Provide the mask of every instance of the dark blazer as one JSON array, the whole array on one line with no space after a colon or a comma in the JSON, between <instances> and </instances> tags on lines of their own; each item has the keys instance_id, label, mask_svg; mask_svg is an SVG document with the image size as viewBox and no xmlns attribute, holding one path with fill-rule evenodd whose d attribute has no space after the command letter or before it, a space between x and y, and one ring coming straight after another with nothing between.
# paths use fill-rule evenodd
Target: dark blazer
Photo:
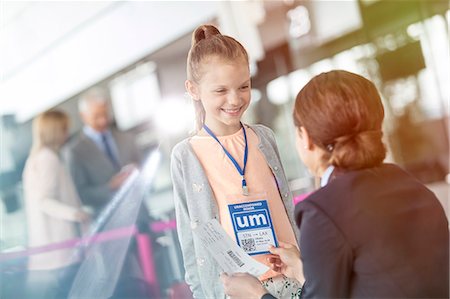
<instances>
[{"instance_id":1,"label":"dark blazer","mask_svg":"<svg viewBox=\"0 0 450 299\"><path fill-rule=\"evenodd\" d=\"M68 144L64 151L64 157L82 201L86 205L91 206L97 213L112 197L114 190L109 189L109 182L114 175L119 172L101 149L88 137L81 131L77 137ZM139 154L133 137L129 134L115 130L111 131L118 150L120 168L130 163L135 163L137 166L139 162Z\"/></svg>"},{"instance_id":2,"label":"dark blazer","mask_svg":"<svg viewBox=\"0 0 450 299\"><path fill-rule=\"evenodd\" d=\"M343 298L358 297L381 298L449 298L449 235L448 222L442 206L434 194L418 181L395 165L385 164L379 167L334 175L328 184L311 195L296 206L296 220L300 230L300 238L299 242L306 280L303 291L303 298L322 298L326 297Z\"/></svg>"}]
</instances>

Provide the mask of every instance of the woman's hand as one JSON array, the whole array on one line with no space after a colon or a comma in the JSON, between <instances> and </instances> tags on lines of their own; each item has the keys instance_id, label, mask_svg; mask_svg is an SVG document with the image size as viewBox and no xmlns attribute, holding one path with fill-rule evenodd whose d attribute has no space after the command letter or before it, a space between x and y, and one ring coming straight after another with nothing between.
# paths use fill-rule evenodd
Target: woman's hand
<instances>
[{"instance_id":1,"label":"woman's hand","mask_svg":"<svg viewBox=\"0 0 450 299\"><path fill-rule=\"evenodd\" d=\"M84 235L89 232L91 223L92 222L92 218L91 214L81 209L77 211L75 217L76 217L76 221L79 222L80 226L80 230L81 235Z\"/></svg>"},{"instance_id":2,"label":"woman's hand","mask_svg":"<svg viewBox=\"0 0 450 299\"><path fill-rule=\"evenodd\" d=\"M262 285L260 281L255 277L247 273L238 273L230 274L222 273L220 278L224 286L224 290L227 295L231 298L260 299L264 294L269 293Z\"/></svg>"},{"instance_id":3,"label":"woman's hand","mask_svg":"<svg viewBox=\"0 0 450 299\"><path fill-rule=\"evenodd\" d=\"M81 210L76 211L75 216L76 221L80 222L81 223L87 223L91 222L91 215L88 213L80 209Z\"/></svg>"},{"instance_id":4,"label":"woman's hand","mask_svg":"<svg viewBox=\"0 0 450 299\"><path fill-rule=\"evenodd\" d=\"M279 242L279 247L270 246L269 251L278 257L269 257L268 259L271 269L282 274L290 278L293 278L303 284L304 282L303 268L302 263L300 257L300 253L296 246L288 243Z\"/></svg>"}]
</instances>

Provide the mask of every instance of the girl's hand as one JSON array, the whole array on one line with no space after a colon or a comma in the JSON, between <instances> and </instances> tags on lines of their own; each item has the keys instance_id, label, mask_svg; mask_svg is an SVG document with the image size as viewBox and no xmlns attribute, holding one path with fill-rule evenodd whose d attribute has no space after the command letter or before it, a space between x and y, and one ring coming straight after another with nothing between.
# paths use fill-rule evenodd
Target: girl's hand
<instances>
[{"instance_id":1,"label":"girl's hand","mask_svg":"<svg viewBox=\"0 0 450 299\"><path fill-rule=\"evenodd\" d=\"M224 286L224 291L230 298L235 299L239 298L246 299L260 299L264 294L269 293L262 285L260 281L255 277L247 273L236 273L232 274L222 273L220 278Z\"/></svg>"}]
</instances>

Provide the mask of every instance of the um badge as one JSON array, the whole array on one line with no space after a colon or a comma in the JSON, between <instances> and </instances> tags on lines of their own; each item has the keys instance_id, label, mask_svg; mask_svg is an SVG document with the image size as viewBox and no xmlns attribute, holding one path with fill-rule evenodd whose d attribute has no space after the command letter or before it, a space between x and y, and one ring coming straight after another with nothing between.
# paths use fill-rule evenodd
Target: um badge
<instances>
[{"instance_id":1,"label":"um badge","mask_svg":"<svg viewBox=\"0 0 450 299\"><path fill-rule=\"evenodd\" d=\"M278 246L268 206L266 200L257 201L228 205L234 231L238 245L247 253L250 255L264 254L269 253L268 248L271 245Z\"/></svg>"}]
</instances>

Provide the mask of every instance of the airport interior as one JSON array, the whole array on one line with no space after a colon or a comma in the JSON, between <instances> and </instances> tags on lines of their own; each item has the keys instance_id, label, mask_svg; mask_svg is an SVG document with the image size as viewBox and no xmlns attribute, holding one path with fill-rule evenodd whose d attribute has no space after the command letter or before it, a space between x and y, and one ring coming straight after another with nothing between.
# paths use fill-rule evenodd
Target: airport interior
<instances>
[{"instance_id":1,"label":"airport interior","mask_svg":"<svg viewBox=\"0 0 450 299\"><path fill-rule=\"evenodd\" d=\"M284 170L294 200L300 200L318 188L316 180L301 161L296 151L295 128L292 115L296 95L309 80L320 73L338 69L356 73L372 81L380 92L385 112L383 140L387 147L386 163L396 163L429 188L439 200L448 218L450 210L449 130L450 100L450 10L448 0L291 0L187 1L0 1L0 298L39 298L40 291L55 283L62 272L30 269L30 260L41 255L56 260L63 249L77 257L77 268L66 287L64 298L193 298L185 278L185 271L177 230L171 168L171 152L175 145L194 132L194 105L185 88L187 57L191 44L192 33L200 24L212 24L225 34L241 42L248 51L251 77L251 102L243 117L243 123L264 125L273 130ZM133 172L100 210L82 207L91 216L89 228L78 228L79 236L43 243L30 243L30 213L24 193L24 172L33 141L33 120L43 112L58 109L69 116L67 145L76 140L84 126L80 113L79 99L86 92L93 89L105 91L111 127L131 137L140 158ZM58 298L59 294L50 292L42 298Z\"/></svg>"}]
</instances>

